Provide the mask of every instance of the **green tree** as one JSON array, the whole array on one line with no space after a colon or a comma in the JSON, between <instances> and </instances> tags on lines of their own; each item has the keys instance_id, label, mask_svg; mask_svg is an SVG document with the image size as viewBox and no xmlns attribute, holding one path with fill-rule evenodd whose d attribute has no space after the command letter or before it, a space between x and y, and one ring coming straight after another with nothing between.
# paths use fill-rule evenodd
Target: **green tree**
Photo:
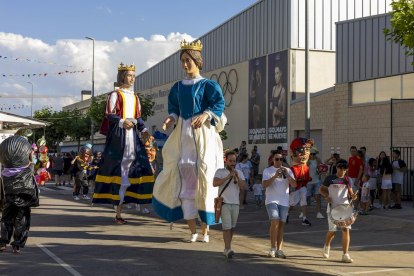
<instances>
[{"instance_id":1,"label":"green tree","mask_svg":"<svg viewBox=\"0 0 414 276\"><path fill-rule=\"evenodd\" d=\"M106 106L106 101L107 95L100 95L93 98L89 109L88 114L93 121L95 125L99 128L103 120ZM154 115L153 106L154 108L155 103L150 97L141 95L140 93L137 94L141 104L141 108L142 112L141 116L145 123L147 118Z\"/></svg>"},{"instance_id":2,"label":"green tree","mask_svg":"<svg viewBox=\"0 0 414 276\"><path fill-rule=\"evenodd\" d=\"M78 153L80 148L80 143L82 139L90 139L91 133L91 117L87 114L83 114L79 109L75 109L67 111L61 111L68 120L65 120L65 126L66 132L72 141L77 141L78 145Z\"/></svg>"},{"instance_id":3,"label":"green tree","mask_svg":"<svg viewBox=\"0 0 414 276\"><path fill-rule=\"evenodd\" d=\"M34 111L34 118L41 119L41 120L50 122L51 124L44 129L35 129L32 138L31 136L32 144L36 140L44 136L47 142L47 147L51 150L53 150L57 152L58 148L60 142L64 140L67 135L66 131L64 115L61 111L54 111L49 107L44 107L40 110Z\"/></svg>"},{"instance_id":4,"label":"green tree","mask_svg":"<svg viewBox=\"0 0 414 276\"><path fill-rule=\"evenodd\" d=\"M394 16L391 20L391 29L385 28L383 32L387 38L389 40L397 44L400 44L404 46L406 50L405 53L406 56L414 56L414 0L399 0L391 3L391 5L393 10L390 13ZM411 63L414 65L414 62Z\"/></svg>"}]
</instances>

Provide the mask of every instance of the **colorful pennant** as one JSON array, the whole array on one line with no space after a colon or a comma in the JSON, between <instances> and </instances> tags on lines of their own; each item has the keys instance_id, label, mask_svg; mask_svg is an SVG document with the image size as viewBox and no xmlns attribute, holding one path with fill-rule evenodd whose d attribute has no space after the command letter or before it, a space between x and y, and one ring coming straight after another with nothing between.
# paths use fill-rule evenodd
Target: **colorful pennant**
<instances>
[{"instance_id":1,"label":"colorful pennant","mask_svg":"<svg viewBox=\"0 0 414 276\"><path fill-rule=\"evenodd\" d=\"M7 77L17 77L22 76L20 77L25 77L27 76L28 78L36 76L42 77L40 76L48 76L48 73L43 73L45 74L3 74L0 76ZM78 73L83 73L86 71L64 71L60 72L56 72L52 74L54 75L73 74Z\"/></svg>"},{"instance_id":2,"label":"colorful pennant","mask_svg":"<svg viewBox=\"0 0 414 276\"><path fill-rule=\"evenodd\" d=\"M18 61L27 61L31 62L47 64L54 65L58 65L67 67L78 68L85 71L92 70L90 69L85 68L78 66L70 65L66 65L57 63L41 61L36 60L36 59L18 58L10 56L4 56L0 55L0 60L1 58L5 59L9 58Z\"/></svg>"}]
</instances>

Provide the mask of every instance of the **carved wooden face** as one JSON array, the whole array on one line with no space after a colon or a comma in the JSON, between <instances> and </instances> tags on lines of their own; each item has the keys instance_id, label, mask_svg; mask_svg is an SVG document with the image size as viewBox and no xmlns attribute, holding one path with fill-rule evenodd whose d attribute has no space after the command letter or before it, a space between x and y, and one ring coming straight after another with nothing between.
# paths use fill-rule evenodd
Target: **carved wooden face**
<instances>
[{"instance_id":1,"label":"carved wooden face","mask_svg":"<svg viewBox=\"0 0 414 276\"><path fill-rule=\"evenodd\" d=\"M182 57L181 55L181 64L182 68L186 74L191 74L198 75L200 70L199 69L196 65L194 61L191 57L191 56L186 53L183 53Z\"/></svg>"},{"instance_id":2,"label":"carved wooden face","mask_svg":"<svg viewBox=\"0 0 414 276\"><path fill-rule=\"evenodd\" d=\"M134 85L135 81L135 72L133 71L126 71L123 82L125 83L122 85L130 87Z\"/></svg>"},{"instance_id":3,"label":"carved wooden face","mask_svg":"<svg viewBox=\"0 0 414 276\"><path fill-rule=\"evenodd\" d=\"M156 156L156 148L154 147L150 147L152 148L146 148L146 152L150 162L154 161Z\"/></svg>"},{"instance_id":4,"label":"carved wooden face","mask_svg":"<svg viewBox=\"0 0 414 276\"><path fill-rule=\"evenodd\" d=\"M295 165L302 164L300 165L304 165L308 162L310 154L310 147L308 147L304 146L306 147L296 148L294 149L296 150L291 151L291 155L293 160L293 164Z\"/></svg>"}]
</instances>

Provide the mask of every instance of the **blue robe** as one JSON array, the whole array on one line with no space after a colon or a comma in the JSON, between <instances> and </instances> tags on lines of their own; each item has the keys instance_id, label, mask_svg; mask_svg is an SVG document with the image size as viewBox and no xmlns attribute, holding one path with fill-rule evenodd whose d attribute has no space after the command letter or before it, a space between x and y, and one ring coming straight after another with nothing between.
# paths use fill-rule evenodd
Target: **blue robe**
<instances>
[{"instance_id":1,"label":"blue robe","mask_svg":"<svg viewBox=\"0 0 414 276\"><path fill-rule=\"evenodd\" d=\"M176 221L185 218L181 204L183 199L194 199L200 219L208 225L214 224L214 199L218 194L218 188L213 186L214 175L217 169L223 167L223 155L222 142L215 127L223 113L225 103L220 86L212 80L202 79L194 84L185 84L178 82L171 88L168 100L168 113L179 116L174 130L163 147L163 169L158 176L154 185L153 208L161 217L169 222ZM183 174L180 164L184 152L194 151L194 145L197 152L195 160L191 160L196 172L194 176L196 185L195 194L185 192L184 180L188 175ZM189 125L189 121L200 115L206 112L211 116L211 121L207 120L200 129L193 130ZM188 139L189 143L180 143L188 138L189 131L195 139ZM193 180L188 181L194 184Z\"/></svg>"}]
</instances>

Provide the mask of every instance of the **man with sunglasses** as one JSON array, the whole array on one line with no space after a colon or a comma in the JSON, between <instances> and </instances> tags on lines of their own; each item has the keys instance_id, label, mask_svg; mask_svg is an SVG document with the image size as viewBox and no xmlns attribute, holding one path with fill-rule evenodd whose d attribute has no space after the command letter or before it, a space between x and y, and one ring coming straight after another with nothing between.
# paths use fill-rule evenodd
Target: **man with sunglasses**
<instances>
[{"instance_id":1,"label":"man with sunglasses","mask_svg":"<svg viewBox=\"0 0 414 276\"><path fill-rule=\"evenodd\" d=\"M283 253L282 249L284 228L288 213L289 203L289 184L292 186L296 186L296 182L292 171L288 168L282 166L283 160L283 153L280 151L276 151L273 157L273 165L265 169L263 173L263 186L266 190L266 198L265 203L271 225L270 228L270 236L271 248L268 254L269 257L276 257L285 259L286 257ZM277 242L277 248L276 245L276 240Z\"/></svg>"}]
</instances>

